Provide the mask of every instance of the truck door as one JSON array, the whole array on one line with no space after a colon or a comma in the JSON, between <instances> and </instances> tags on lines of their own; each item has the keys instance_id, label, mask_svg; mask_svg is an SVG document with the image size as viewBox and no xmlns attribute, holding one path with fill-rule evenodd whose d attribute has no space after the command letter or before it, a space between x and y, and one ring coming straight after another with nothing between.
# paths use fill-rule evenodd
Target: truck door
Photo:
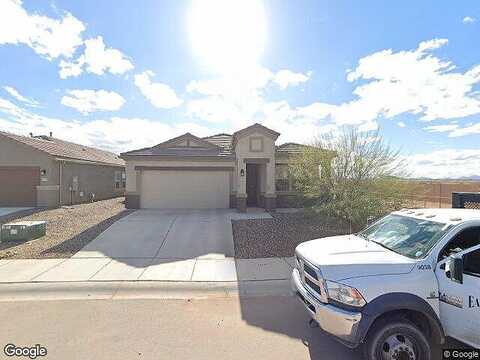
<instances>
[{"instance_id":1,"label":"truck door","mask_svg":"<svg viewBox=\"0 0 480 360\"><path fill-rule=\"evenodd\" d=\"M463 278L461 283L454 281L446 263L449 258L445 258L438 263L435 271L439 284L440 318L447 335L457 339L470 345L476 347L480 347L480 333L478 329L480 328L480 244L472 248L458 252L456 256L463 258Z\"/></svg>"}]
</instances>

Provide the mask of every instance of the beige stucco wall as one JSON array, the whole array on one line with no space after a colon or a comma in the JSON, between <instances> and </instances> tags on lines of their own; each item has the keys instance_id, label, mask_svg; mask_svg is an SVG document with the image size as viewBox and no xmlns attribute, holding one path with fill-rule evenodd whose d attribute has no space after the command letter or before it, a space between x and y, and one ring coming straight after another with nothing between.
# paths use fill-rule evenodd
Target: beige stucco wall
<instances>
[{"instance_id":1,"label":"beige stucco wall","mask_svg":"<svg viewBox=\"0 0 480 360\"><path fill-rule=\"evenodd\" d=\"M59 185L41 185L37 187L37 206L42 207L54 207L58 206L59 202Z\"/></svg>"},{"instance_id":2,"label":"beige stucco wall","mask_svg":"<svg viewBox=\"0 0 480 360\"><path fill-rule=\"evenodd\" d=\"M274 139L259 132L255 132L253 133L239 138L236 144L235 149L238 165L236 169L237 178L236 191L238 196L246 196L246 176L240 176L241 169L246 170L246 165L244 161L245 158L266 158L270 160L265 166L263 171L260 176L265 180L261 186L261 190L265 193L266 196L275 196L275 141ZM259 152L250 150L250 139L251 137L263 139L263 151Z\"/></svg>"},{"instance_id":3,"label":"beige stucco wall","mask_svg":"<svg viewBox=\"0 0 480 360\"><path fill-rule=\"evenodd\" d=\"M91 195L95 193L95 200L101 200L123 195L126 190L122 188L118 189L115 188L115 171L124 171L124 168L120 167L108 166L70 162L62 162L62 183L61 187L62 205L66 204L87 202L91 200ZM75 191L69 191L72 186L74 177L78 177L78 189Z\"/></svg>"},{"instance_id":4,"label":"beige stucco wall","mask_svg":"<svg viewBox=\"0 0 480 360\"><path fill-rule=\"evenodd\" d=\"M37 206L55 207L59 205L60 191L60 162L50 155L34 149L29 146L9 138L0 135L0 166L29 166L38 167L46 173L40 177L40 183L37 187ZM70 204L71 199L75 203L85 202L89 200L88 194L92 193L96 193L96 199L105 199L123 195L124 189L115 190L114 185L114 174L115 170L123 170L123 168L89 164L84 164L72 163L67 161L62 164L62 204ZM72 181L73 176L78 176L79 182L79 190L70 197L70 192L68 188ZM80 191L85 195L80 197Z\"/></svg>"},{"instance_id":5,"label":"beige stucco wall","mask_svg":"<svg viewBox=\"0 0 480 360\"><path fill-rule=\"evenodd\" d=\"M40 167L40 169L46 171L46 175L41 177L40 185L58 185L58 166L51 156L45 153L35 150L28 146L6 137L0 135L0 166L25 166Z\"/></svg>"}]
</instances>

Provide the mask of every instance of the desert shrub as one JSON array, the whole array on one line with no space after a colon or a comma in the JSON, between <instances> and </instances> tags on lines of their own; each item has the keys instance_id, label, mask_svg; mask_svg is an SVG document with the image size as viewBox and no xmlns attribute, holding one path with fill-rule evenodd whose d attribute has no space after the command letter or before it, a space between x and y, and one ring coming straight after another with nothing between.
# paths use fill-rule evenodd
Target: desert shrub
<instances>
[{"instance_id":1,"label":"desert shrub","mask_svg":"<svg viewBox=\"0 0 480 360\"><path fill-rule=\"evenodd\" d=\"M405 167L399 153L383 140L379 132L360 132L354 128L343 129L340 133L326 135L318 139L310 146L304 148L290 166L290 171L294 181L295 189L301 193L308 201L310 211L343 219L349 222L354 230L363 227L370 217L379 217L388 212L406 206L408 188L405 182L401 180L405 173Z\"/></svg>"}]
</instances>

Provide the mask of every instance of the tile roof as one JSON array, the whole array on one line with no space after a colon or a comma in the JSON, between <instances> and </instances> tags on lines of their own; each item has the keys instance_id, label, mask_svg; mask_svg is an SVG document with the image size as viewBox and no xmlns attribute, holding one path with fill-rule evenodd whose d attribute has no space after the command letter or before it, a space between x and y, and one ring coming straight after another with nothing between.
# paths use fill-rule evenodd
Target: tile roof
<instances>
[{"instance_id":1,"label":"tile roof","mask_svg":"<svg viewBox=\"0 0 480 360\"><path fill-rule=\"evenodd\" d=\"M223 149L225 153L232 153L232 143L233 137L231 134L221 133L222 134L218 134L207 137L202 138L206 140L211 143L222 148Z\"/></svg>"},{"instance_id":2,"label":"tile roof","mask_svg":"<svg viewBox=\"0 0 480 360\"><path fill-rule=\"evenodd\" d=\"M276 147L276 153L282 155L292 155L300 153L302 149L306 147L306 145L295 143L289 142L291 143L285 143Z\"/></svg>"},{"instance_id":3,"label":"tile roof","mask_svg":"<svg viewBox=\"0 0 480 360\"><path fill-rule=\"evenodd\" d=\"M231 136L227 134L221 134L205 138L199 138L189 133L187 133L151 147L144 148L127 152L121 154L121 156L169 156L190 157L219 157L226 158L233 155L229 146L230 142L222 137ZM196 144L193 146L188 146L182 145L186 140L188 144Z\"/></svg>"},{"instance_id":4,"label":"tile roof","mask_svg":"<svg viewBox=\"0 0 480 360\"><path fill-rule=\"evenodd\" d=\"M40 136L30 137L22 136L0 131L0 135L4 136L29 146L35 149L56 157L70 159L94 162L118 166L124 166L125 162L113 153L82 145L61 140L53 137L45 136Z\"/></svg>"},{"instance_id":5,"label":"tile roof","mask_svg":"<svg viewBox=\"0 0 480 360\"><path fill-rule=\"evenodd\" d=\"M315 146L296 143L291 142L289 143L285 143L276 147L276 155L279 156L291 156L296 155L300 153L304 150L308 148L315 148L323 151L326 155L331 156L336 156L336 152L333 150L331 150L323 148L315 147Z\"/></svg>"}]
</instances>

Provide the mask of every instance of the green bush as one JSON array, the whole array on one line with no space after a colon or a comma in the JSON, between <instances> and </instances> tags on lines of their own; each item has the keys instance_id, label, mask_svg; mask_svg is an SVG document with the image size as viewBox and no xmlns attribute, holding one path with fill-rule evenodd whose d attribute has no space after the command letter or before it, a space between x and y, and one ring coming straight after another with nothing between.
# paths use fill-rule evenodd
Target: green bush
<instances>
[{"instance_id":1,"label":"green bush","mask_svg":"<svg viewBox=\"0 0 480 360\"><path fill-rule=\"evenodd\" d=\"M318 139L311 146L305 147L290 166L290 171L294 181L294 188L304 196L311 211L333 217L340 218L349 222L354 230L363 227L370 217L379 217L391 211L405 206L407 199L407 187L401 179L405 174L403 162L398 152L385 143L378 132L359 132L355 129L345 129L339 134L331 134Z\"/></svg>"}]
</instances>

